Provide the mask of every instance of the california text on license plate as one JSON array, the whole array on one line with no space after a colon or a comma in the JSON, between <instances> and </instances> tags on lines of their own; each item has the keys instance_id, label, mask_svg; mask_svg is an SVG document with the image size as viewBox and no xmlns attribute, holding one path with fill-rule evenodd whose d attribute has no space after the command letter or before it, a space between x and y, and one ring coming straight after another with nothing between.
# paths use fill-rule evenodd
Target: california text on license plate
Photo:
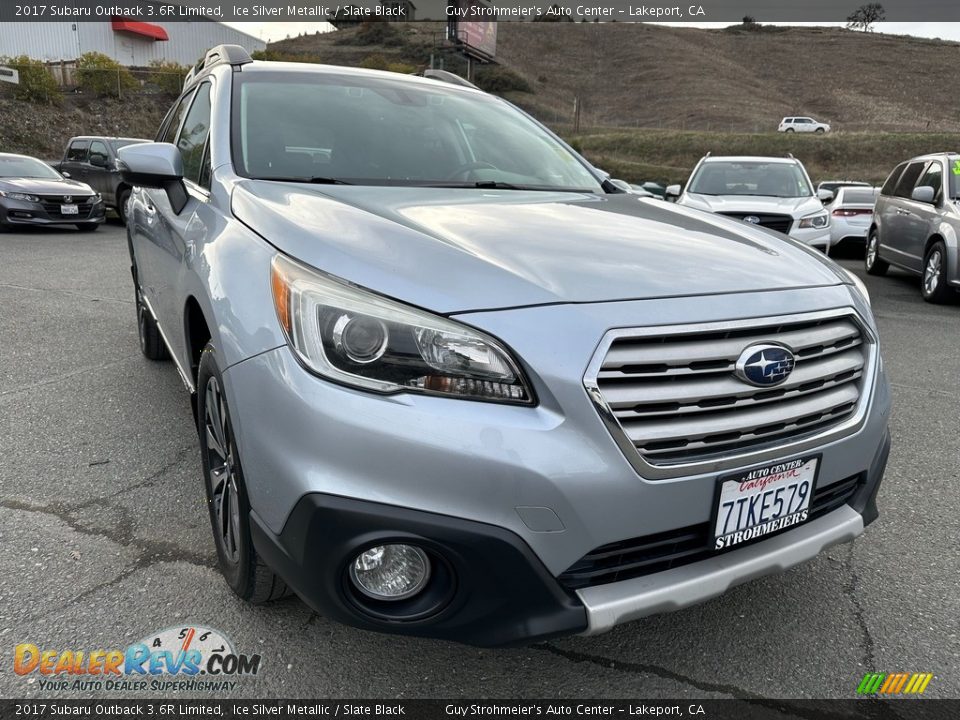
<instances>
[{"instance_id":1,"label":"california text on license plate","mask_svg":"<svg viewBox=\"0 0 960 720\"><path fill-rule=\"evenodd\" d=\"M777 463L721 478L714 533L716 550L722 550L794 526L807 520L810 501L814 489L820 456L815 456Z\"/></svg>"},{"instance_id":2,"label":"california text on license plate","mask_svg":"<svg viewBox=\"0 0 960 720\"><path fill-rule=\"evenodd\" d=\"M61 214L66 215L74 215L78 214L78 206L73 204L62 204L61 207Z\"/></svg>"}]
</instances>

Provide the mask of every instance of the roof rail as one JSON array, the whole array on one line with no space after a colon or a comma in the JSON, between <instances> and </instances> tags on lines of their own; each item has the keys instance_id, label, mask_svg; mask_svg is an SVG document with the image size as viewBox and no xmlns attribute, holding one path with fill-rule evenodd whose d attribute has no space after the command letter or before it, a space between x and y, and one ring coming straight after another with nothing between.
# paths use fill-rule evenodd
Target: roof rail
<instances>
[{"instance_id":1,"label":"roof rail","mask_svg":"<svg viewBox=\"0 0 960 720\"><path fill-rule=\"evenodd\" d=\"M222 44L209 49L202 60L187 74L184 84L184 90L202 73L218 65L227 64L234 66L239 66L253 62L252 58L247 50L241 46L232 44Z\"/></svg>"},{"instance_id":2,"label":"roof rail","mask_svg":"<svg viewBox=\"0 0 960 720\"><path fill-rule=\"evenodd\" d=\"M477 86L463 78L451 72L443 70L430 68L423 71L422 75L423 77L461 86L475 89L479 89Z\"/></svg>"},{"instance_id":3,"label":"roof rail","mask_svg":"<svg viewBox=\"0 0 960 720\"><path fill-rule=\"evenodd\" d=\"M790 159L795 159L792 153L788 151L787 156Z\"/></svg>"}]
</instances>

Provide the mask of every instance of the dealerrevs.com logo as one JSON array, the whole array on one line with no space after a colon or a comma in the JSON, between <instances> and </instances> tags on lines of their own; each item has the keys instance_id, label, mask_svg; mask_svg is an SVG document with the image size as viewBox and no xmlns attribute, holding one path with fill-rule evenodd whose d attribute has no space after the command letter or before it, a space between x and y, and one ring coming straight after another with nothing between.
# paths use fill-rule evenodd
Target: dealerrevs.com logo
<instances>
[{"instance_id":1,"label":"dealerrevs.com logo","mask_svg":"<svg viewBox=\"0 0 960 720\"><path fill-rule=\"evenodd\" d=\"M36 679L41 690L117 691L141 691L158 692L181 691L230 691L236 688L240 679L256 676L260 669L261 655L237 653L231 643L220 631L200 626L171 627L149 635L124 649L46 649L31 643L19 643L14 651L14 670L17 675Z\"/></svg>"}]
</instances>

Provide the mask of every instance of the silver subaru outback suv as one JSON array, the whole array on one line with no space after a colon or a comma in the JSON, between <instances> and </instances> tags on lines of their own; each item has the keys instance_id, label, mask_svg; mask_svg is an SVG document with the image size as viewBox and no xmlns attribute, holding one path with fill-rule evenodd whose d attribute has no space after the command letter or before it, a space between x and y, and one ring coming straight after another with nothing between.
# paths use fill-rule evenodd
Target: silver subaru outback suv
<instances>
[{"instance_id":1,"label":"silver subaru outback suv","mask_svg":"<svg viewBox=\"0 0 960 720\"><path fill-rule=\"evenodd\" d=\"M323 615L362 628L490 645L521 643L561 634L602 632L621 622L707 600L742 582L807 561L832 544L853 540L877 515L875 499L887 459L890 398L867 292L854 277L800 242L732 219L622 193L544 126L510 104L445 76L416 77L339 67L255 62L237 47L219 47L197 69L153 142L121 149L123 171L133 186L128 229L142 350L152 360L171 356L194 400L213 537L224 577L240 598L263 603L293 590Z\"/></svg>"}]
</instances>

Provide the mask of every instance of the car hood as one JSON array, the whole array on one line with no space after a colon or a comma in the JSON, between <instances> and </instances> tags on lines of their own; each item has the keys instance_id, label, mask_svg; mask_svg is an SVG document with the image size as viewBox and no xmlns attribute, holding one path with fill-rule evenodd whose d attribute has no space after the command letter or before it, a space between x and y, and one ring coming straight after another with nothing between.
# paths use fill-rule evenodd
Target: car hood
<instances>
[{"instance_id":1,"label":"car hood","mask_svg":"<svg viewBox=\"0 0 960 720\"><path fill-rule=\"evenodd\" d=\"M389 296L442 313L558 303L582 303L835 285L841 282L840 271L815 251L759 228L747 227L741 222L627 194L598 195L575 193L416 188L317 186L246 179L237 185L232 198L234 216L284 253L331 274Z\"/></svg>"},{"instance_id":2,"label":"car hood","mask_svg":"<svg viewBox=\"0 0 960 720\"><path fill-rule=\"evenodd\" d=\"M823 210L822 202L815 197L784 198L763 196L725 195L716 196L687 193L681 200L681 204L686 206L718 213L759 213L787 214L797 218Z\"/></svg>"},{"instance_id":3,"label":"car hood","mask_svg":"<svg viewBox=\"0 0 960 720\"><path fill-rule=\"evenodd\" d=\"M0 190L38 194L62 194L91 195L95 193L90 186L82 182L66 179L30 178L7 178L0 178Z\"/></svg>"}]
</instances>

